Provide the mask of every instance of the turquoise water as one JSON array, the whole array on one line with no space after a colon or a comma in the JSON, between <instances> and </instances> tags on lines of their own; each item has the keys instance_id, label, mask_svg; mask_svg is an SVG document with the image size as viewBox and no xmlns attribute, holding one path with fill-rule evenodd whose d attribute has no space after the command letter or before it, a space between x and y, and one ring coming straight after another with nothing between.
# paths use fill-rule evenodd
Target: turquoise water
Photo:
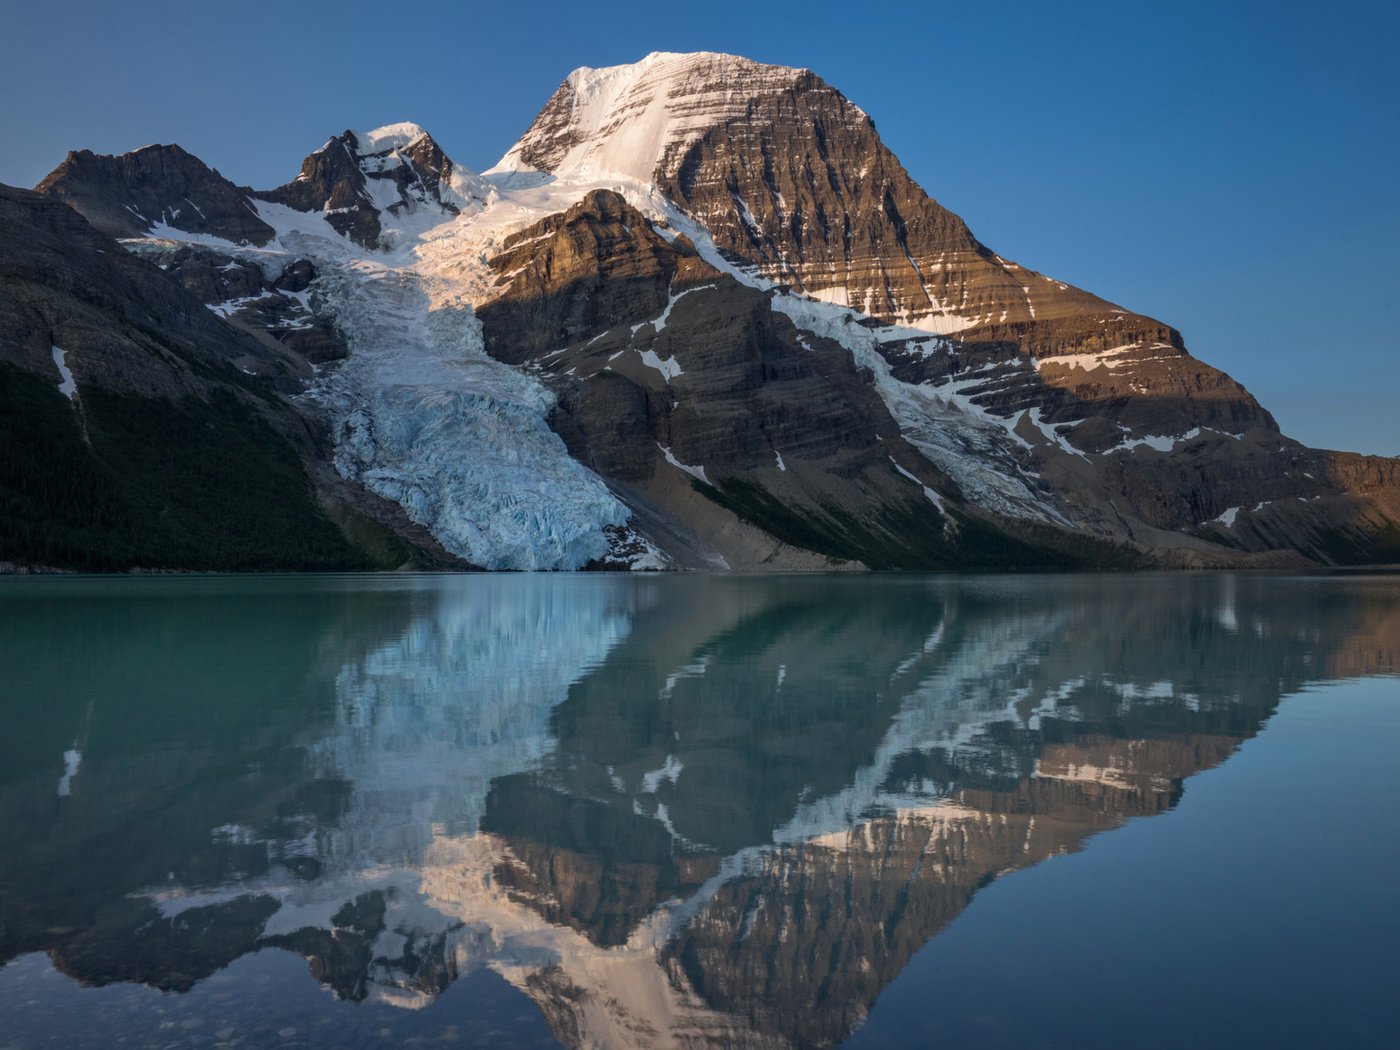
<instances>
[{"instance_id":1,"label":"turquoise water","mask_svg":"<svg viewBox=\"0 0 1400 1050\"><path fill-rule=\"evenodd\" d=\"M1400 1023L1392 991L1400 971L1400 678L1400 579L1197 576L959 577L516 576L0 578L0 1046L760 1045L765 1046L1390 1046Z\"/></svg>"}]
</instances>

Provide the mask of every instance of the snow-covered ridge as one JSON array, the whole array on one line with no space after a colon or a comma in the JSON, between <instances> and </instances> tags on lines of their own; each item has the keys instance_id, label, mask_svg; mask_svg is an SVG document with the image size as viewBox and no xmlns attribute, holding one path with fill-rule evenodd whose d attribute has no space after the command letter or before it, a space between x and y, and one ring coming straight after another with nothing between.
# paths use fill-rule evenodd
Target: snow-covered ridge
<instances>
[{"instance_id":1,"label":"snow-covered ridge","mask_svg":"<svg viewBox=\"0 0 1400 1050\"><path fill-rule=\"evenodd\" d=\"M569 74L552 103L529 130L487 174L538 171L529 158L559 142L572 144L548 165L548 170L560 178L598 178L615 175L649 182L663 158L691 144L712 126L743 116L752 97L784 89L807 71L759 63L738 56L708 52L681 54L655 51L636 63L596 69L583 66Z\"/></svg>"},{"instance_id":2,"label":"snow-covered ridge","mask_svg":"<svg viewBox=\"0 0 1400 1050\"><path fill-rule=\"evenodd\" d=\"M420 126L411 122L401 122L383 126L369 131L353 131L362 154L374 154L408 146L419 139L427 136L427 132Z\"/></svg>"},{"instance_id":3,"label":"snow-covered ridge","mask_svg":"<svg viewBox=\"0 0 1400 1050\"><path fill-rule=\"evenodd\" d=\"M412 233L416 236L442 219L437 213L478 209L491 195L491 188L478 174L447 158L430 134L415 122L399 122L364 131L352 131L329 139L312 155L340 150L364 176L364 185L358 196L380 215L381 223L391 230L385 240L392 244L402 239L402 234L393 233L394 219L425 210L432 214L414 219ZM328 200L323 209L329 214L350 210L347 206L334 207ZM305 182L309 177L304 170L294 182Z\"/></svg>"}]
</instances>

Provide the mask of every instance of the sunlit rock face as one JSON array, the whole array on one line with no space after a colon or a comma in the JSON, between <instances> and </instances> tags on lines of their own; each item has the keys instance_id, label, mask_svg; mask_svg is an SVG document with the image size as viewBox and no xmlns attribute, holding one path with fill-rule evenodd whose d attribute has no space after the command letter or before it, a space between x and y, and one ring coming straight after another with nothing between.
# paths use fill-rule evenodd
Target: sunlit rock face
<instances>
[{"instance_id":1,"label":"sunlit rock face","mask_svg":"<svg viewBox=\"0 0 1400 1050\"><path fill-rule=\"evenodd\" d=\"M1255 553L1293 548L1327 560L1343 549L1374 551L1391 512L1378 506L1370 524L1355 517L1355 500L1371 501L1358 484L1312 483L1330 473L1315 454L1279 436L1273 418L1235 380L1189 355L1174 329L1005 260L975 240L964 223L927 196L883 144L867 114L809 71L762 65L731 56L655 54L635 65L571 73L499 167L508 171L538 170L564 180L610 174L651 181L706 229L716 249L746 272L838 308L797 323L861 357L857 321L863 316L949 338L918 340L912 332L871 342L888 377L878 388L905 435L947 475L932 485L1000 515L1074 527L1135 546L1172 547L1177 562L1208 564L1217 559L1212 543ZM1036 479L1025 489L995 475ZM1321 547L1307 536L1332 535Z\"/></svg>"},{"instance_id":2,"label":"sunlit rock face","mask_svg":"<svg viewBox=\"0 0 1400 1050\"><path fill-rule=\"evenodd\" d=\"M1169 329L1001 259L977 242L963 221L925 195L879 138L870 116L809 70L765 65L732 55L656 53L633 65L577 70L563 82L527 132L505 156L498 169L545 172L561 179L618 176L654 183L706 227L724 254L817 299L850 307L871 316L943 334L984 326L1018 327L1094 314L1092 326L1055 344L1031 341L1038 352L1061 352L1082 340L1128 342L1131 330L1164 338Z\"/></svg>"},{"instance_id":3,"label":"sunlit rock face","mask_svg":"<svg viewBox=\"0 0 1400 1050\"><path fill-rule=\"evenodd\" d=\"M1014 293L1017 320L1028 316L1026 282L992 266L1001 286L971 300L963 294L968 264L983 270L982 251L961 220L925 197L881 143L868 116L809 71L760 64L731 55L657 53L634 65L574 71L498 167L509 170L537 170L562 178L619 175L654 183L710 230L724 253L818 298L856 307L871 315L944 332L956 331L994 300L993 317L1008 316Z\"/></svg>"}]
</instances>

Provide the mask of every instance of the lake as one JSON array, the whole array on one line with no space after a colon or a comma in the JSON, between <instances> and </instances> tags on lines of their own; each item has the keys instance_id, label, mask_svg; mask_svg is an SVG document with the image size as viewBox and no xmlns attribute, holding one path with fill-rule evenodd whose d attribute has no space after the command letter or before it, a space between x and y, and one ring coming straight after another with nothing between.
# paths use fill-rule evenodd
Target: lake
<instances>
[{"instance_id":1,"label":"lake","mask_svg":"<svg viewBox=\"0 0 1400 1050\"><path fill-rule=\"evenodd\" d=\"M0 1047L522 1046L1191 1047L1393 1046L1400 1026L1400 577L1202 575L1020 576L553 575L0 578Z\"/></svg>"}]
</instances>

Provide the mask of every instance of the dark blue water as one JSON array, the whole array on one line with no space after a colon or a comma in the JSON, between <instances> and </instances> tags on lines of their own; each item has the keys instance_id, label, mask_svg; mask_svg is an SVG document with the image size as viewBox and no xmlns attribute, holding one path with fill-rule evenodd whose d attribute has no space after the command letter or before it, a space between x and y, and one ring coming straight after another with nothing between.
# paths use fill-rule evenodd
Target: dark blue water
<instances>
[{"instance_id":1,"label":"dark blue water","mask_svg":"<svg viewBox=\"0 0 1400 1050\"><path fill-rule=\"evenodd\" d=\"M1400 580L1167 575L1095 577L323 577L0 580L0 1046L758 1045L763 1046L1392 1046L1400 1029L1400 905L1394 889L1400 860Z\"/></svg>"}]
</instances>

